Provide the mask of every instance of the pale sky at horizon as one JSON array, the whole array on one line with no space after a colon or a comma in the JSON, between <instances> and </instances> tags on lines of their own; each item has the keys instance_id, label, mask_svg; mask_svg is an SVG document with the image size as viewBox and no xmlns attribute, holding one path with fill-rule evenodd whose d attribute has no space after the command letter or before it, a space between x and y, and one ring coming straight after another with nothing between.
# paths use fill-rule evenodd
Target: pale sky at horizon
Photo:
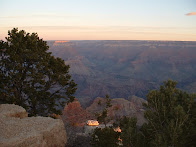
<instances>
[{"instance_id":1,"label":"pale sky at horizon","mask_svg":"<svg viewBox=\"0 0 196 147\"><path fill-rule=\"evenodd\" d=\"M17 27L21 30L32 33L33 32L37 32L40 38L47 40L173 40L196 41L196 0L54 0L35 0L31 1L25 0L0 0L0 40L5 38L9 29L10 31L13 27Z\"/></svg>"}]
</instances>

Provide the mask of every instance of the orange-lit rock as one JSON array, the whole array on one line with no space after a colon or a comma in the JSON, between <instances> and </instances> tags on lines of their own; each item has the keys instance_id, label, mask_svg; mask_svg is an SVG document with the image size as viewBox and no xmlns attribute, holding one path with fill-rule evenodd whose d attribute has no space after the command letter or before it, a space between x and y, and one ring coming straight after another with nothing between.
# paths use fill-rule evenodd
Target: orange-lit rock
<instances>
[{"instance_id":1,"label":"orange-lit rock","mask_svg":"<svg viewBox=\"0 0 196 147\"><path fill-rule=\"evenodd\" d=\"M63 43L68 42L70 41L55 41L55 43Z\"/></svg>"},{"instance_id":2,"label":"orange-lit rock","mask_svg":"<svg viewBox=\"0 0 196 147\"><path fill-rule=\"evenodd\" d=\"M121 132L121 131L120 127L118 127L113 129L115 130L113 131L117 132Z\"/></svg>"},{"instance_id":3,"label":"orange-lit rock","mask_svg":"<svg viewBox=\"0 0 196 147\"><path fill-rule=\"evenodd\" d=\"M65 43L70 42L68 41L55 41L54 45L53 43L54 46Z\"/></svg>"},{"instance_id":4,"label":"orange-lit rock","mask_svg":"<svg viewBox=\"0 0 196 147\"><path fill-rule=\"evenodd\" d=\"M92 126L98 126L99 124L99 122L95 120L88 120L86 123L87 125Z\"/></svg>"}]
</instances>

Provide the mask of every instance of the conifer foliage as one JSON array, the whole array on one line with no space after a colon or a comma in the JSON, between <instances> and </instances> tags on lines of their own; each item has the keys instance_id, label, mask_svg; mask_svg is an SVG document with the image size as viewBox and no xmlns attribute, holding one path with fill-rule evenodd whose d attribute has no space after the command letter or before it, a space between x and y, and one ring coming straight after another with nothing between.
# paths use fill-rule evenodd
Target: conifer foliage
<instances>
[{"instance_id":1,"label":"conifer foliage","mask_svg":"<svg viewBox=\"0 0 196 147\"><path fill-rule=\"evenodd\" d=\"M111 127L106 127L102 129L100 128L96 128L94 131L94 132L91 137L91 145L94 147L118 147L120 142L119 138L120 134L119 132L115 132L113 128Z\"/></svg>"},{"instance_id":2,"label":"conifer foliage","mask_svg":"<svg viewBox=\"0 0 196 147\"><path fill-rule=\"evenodd\" d=\"M8 37L6 37L6 41L0 41L0 100L7 103L11 103L19 105L23 107L28 111L31 116L36 115L40 115L45 116L49 115L53 113L60 114L61 112L60 108L64 106L66 102L73 101L74 97L73 95L77 88L69 73L69 66L65 64L63 60L59 58L54 58L48 50L47 42L39 38L37 33L28 34L23 30L19 31L15 28L8 32Z\"/></svg>"},{"instance_id":3,"label":"conifer foliage","mask_svg":"<svg viewBox=\"0 0 196 147\"><path fill-rule=\"evenodd\" d=\"M190 146L194 146L196 142L195 141L196 126L195 121L196 117L195 104L196 103L195 98L196 98L194 94L189 94L178 89L176 87L177 82L170 80L164 82L164 85L160 86L160 90L153 90L148 93L147 98L148 103L144 104L146 108L144 117L147 119L148 123L144 124L142 128L146 141L149 146L170 146L177 147Z\"/></svg>"},{"instance_id":4,"label":"conifer foliage","mask_svg":"<svg viewBox=\"0 0 196 147\"><path fill-rule=\"evenodd\" d=\"M95 114L98 115L97 120L102 123L104 123L105 127L110 120L110 118L108 116L108 110L111 106L112 108L111 100L109 96L109 95L106 94L105 101L106 99L106 105L103 111L101 111L103 112L99 114ZM98 105L101 105L101 103L99 100Z\"/></svg>"},{"instance_id":5,"label":"conifer foliage","mask_svg":"<svg viewBox=\"0 0 196 147\"><path fill-rule=\"evenodd\" d=\"M196 143L196 94L190 94L181 90L176 87L177 82L170 80L166 81L161 85L159 90L151 90L147 95L147 103L144 103L145 109L144 116L146 119L148 121L141 126L137 126L137 118L131 118L125 117L120 120L120 123L115 123L115 126L120 126L122 132L120 132L120 137L122 140L122 146L130 147L186 147L184 146L191 147L195 147ZM112 132L106 132L109 134L103 134L105 133L102 129L97 129L92 136L94 142L102 144L106 142L102 136L102 140L98 139L101 135L105 135L105 139L108 136L112 136ZM118 139L113 136L113 140L118 141ZM114 146L111 143L110 146ZM97 138L94 136L98 136Z\"/></svg>"},{"instance_id":6,"label":"conifer foliage","mask_svg":"<svg viewBox=\"0 0 196 147\"><path fill-rule=\"evenodd\" d=\"M122 131L120 137L122 140L122 142L123 146L128 147L141 147L145 146L142 139L144 139L140 136L142 136L138 129L136 123L137 125L137 118L131 117L132 118L124 116L120 121L120 127Z\"/></svg>"}]
</instances>

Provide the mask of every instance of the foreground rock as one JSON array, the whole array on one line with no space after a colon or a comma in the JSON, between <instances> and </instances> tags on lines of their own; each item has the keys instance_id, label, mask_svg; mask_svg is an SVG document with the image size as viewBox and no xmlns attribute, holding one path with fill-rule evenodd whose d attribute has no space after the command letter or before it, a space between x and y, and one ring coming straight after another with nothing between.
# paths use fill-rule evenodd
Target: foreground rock
<instances>
[{"instance_id":1,"label":"foreground rock","mask_svg":"<svg viewBox=\"0 0 196 147\"><path fill-rule=\"evenodd\" d=\"M55 119L48 117L27 117L27 113L22 107L15 105L6 104L2 104L1 106L0 104L0 146L3 147L17 147L15 146L25 147L29 146L33 147L37 147L42 146L40 147L61 146L65 146L65 144L67 140L66 131L65 131L63 122L59 119Z\"/></svg>"},{"instance_id":2,"label":"foreground rock","mask_svg":"<svg viewBox=\"0 0 196 147\"><path fill-rule=\"evenodd\" d=\"M28 114L24 108L17 105L11 104L3 104L1 105L0 106L0 116L3 117L8 117L23 118L28 117Z\"/></svg>"}]
</instances>

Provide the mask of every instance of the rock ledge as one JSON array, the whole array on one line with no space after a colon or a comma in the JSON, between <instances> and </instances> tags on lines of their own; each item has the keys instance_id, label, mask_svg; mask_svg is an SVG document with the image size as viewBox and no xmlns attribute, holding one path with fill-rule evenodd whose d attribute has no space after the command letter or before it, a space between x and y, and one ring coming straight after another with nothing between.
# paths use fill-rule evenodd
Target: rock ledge
<instances>
[{"instance_id":1,"label":"rock ledge","mask_svg":"<svg viewBox=\"0 0 196 147\"><path fill-rule=\"evenodd\" d=\"M4 104L0 105L0 146L3 147L14 147L18 146L23 147L29 146L34 147L40 147L38 146L45 147L60 146L64 147L67 140L66 132L62 120L58 119L54 119L49 117L27 117L27 113L24 108L20 107L21 106L7 104Z\"/></svg>"}]
</instances>

